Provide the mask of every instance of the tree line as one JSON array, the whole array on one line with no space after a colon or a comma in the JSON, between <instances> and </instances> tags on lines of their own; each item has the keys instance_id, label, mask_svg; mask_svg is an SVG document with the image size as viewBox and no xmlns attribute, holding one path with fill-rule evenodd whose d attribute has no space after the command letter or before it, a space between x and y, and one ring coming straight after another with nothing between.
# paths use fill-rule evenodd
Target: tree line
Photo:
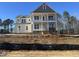
<instances>
[{"instance_id":1,"label":"tree line","mask_svg":"<svg viewBox=\"0 0 79 59\"><path fill-rule=\"evenodd\" d=\"M2 19L0 19L0 33L10 33L14 30L13 29L14 20L8 19L2 21Z\"/></svg>"},{"instance_id":2,"label":"tree line","mask_svg":"<svg viewBox=\"0 0 79 59\"><path fill-rule=\"evenodd\" d=\"M75 28L76 29L78 30L79 29L75 27L78 27L77 21L78 21L76 17L71 15L70 14L69 12L65 11L63 13L63 15L62 15L58 13L57 12L57 16L60 18L63 18L64 22L66 22L65 26L66 24L66 29L65 29L67 32L68 33L72 32L70 31L75 32Z\"/></svg>"}]
</instances>

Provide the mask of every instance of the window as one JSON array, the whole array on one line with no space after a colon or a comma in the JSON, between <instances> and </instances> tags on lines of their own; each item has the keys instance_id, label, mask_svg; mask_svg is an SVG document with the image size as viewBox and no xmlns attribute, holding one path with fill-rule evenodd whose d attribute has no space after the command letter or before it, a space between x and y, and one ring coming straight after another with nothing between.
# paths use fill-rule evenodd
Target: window
<instances>
[{"instance_id":1,"label":"window","mask_svg":"<svg viewBox=\"0 0 79 59\"><path fill-rule=\"evenodd\" d=\"M28 30L28 26L26 26L26 30Z\"/></svg>"},{"instance_id":2,"label":"window","mask_svg":"<svg viewBox=\"0 0 79 59\"><path fill-rule=\"evenodd\" d=\"M20 23L26 23L26 19L22 19L22 22Z\"/></svg>"},{"instance_id":3,"label":"window","mask_svg":"<svg viewBox=\"0 0 79 59\"><path fill-rule=\"evenodd\" d=\"M29 20L30 22L30 19Z\"/></svg>"},{"instance_id":4,"label":"window","mask_svg":"<svg viewBox=\"0 0 79 59\"><path fill-rule=\"evenodd\" d=\"M46 5L43 5L43 10L46 10Z\"/></svg>"},{"instance_id":5,"label":"window","mask_svg":"<svg viewBox=\"0 0 79 59\"><path fill-rule=\"evenodd\" d=\"M39 29L39 24L34 24L34 29Z\"/></svg>"},{"instance_id":6,"label":"window","mask_svg":"<svg viewBox=\"0 0 79 59\"><path fill-rule=\"evenodd\" d=\"M18 26L20 32L21 27L22 26Z\"/></svg>"},{"instance_id":7,"label":"window","mask_svg":"<svg viewBox=\"0 0 79 59\"><path fill-rule=\"evenodd\" d=\"M19 19L16 20L19 22Z\"/></svg>"},{"instance_id":8,"label":"window","mask_svg":"<svg viewBox=\"0 0 79 59\"><path fill-rule=\"evenodd\" d=\"M43 15L43 20L45 20L44 16Z\"/></svg>"},{"instance_id":9,"label":"window","mask_svg":"<svg viewBox=\"0 0 79 59\"><path fill-rule=\"evenodd\" d=\"M48 16L49 21L50 20L53 20L53 16Z\"/></svg>"},{"instance_id":10,"label":"window","mask_svg":"<svg viewBox=\"0 0 79 59\"><path fill-rule=\"evenodd\" d=\"M43 21L46 21L47 20L47 16L43 16Z\"/></svg>"},{"instance_id":11,"label":"window","mask_svg":"<svg viewBox=\"0 0 79 59\"><path fill-rule=\"evenodd\" d=\"M22 24L24 22L22 18Z\"/></svg>"},{"instance_id":12,"label":"window","mask_svg":"<svg viewBox=\"0 0 79 59\"><path fill-rule=\"evenodd\" d=\"M54 28L55 26L55 22L50 22L49 25L50 28Z\"/></svg>"},{"instance_id":13,"label":"window","mask_svg":"<svg viewBox=\"0 0 79 59\"><path fill-rule=\"evenodd\" d=\"M36 20L39 20L39 16L34 16L35 21Z\"/></svg>"}]
</instances>

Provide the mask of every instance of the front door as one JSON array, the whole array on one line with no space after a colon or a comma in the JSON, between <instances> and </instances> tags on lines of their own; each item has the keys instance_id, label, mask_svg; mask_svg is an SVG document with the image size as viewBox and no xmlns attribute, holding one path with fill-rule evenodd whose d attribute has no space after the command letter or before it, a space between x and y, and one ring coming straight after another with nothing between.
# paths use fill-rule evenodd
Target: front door
<instances>
[{"instance_id":1,"label":"front door","mask_svg":"<svg viewBox=\"0 0 79 59\"><path fill-rule=\"evenodd\" d=\"M55 22L50 22L49 25L49 32L51 33L56 32Z\"/></svg>"}]
</instances>

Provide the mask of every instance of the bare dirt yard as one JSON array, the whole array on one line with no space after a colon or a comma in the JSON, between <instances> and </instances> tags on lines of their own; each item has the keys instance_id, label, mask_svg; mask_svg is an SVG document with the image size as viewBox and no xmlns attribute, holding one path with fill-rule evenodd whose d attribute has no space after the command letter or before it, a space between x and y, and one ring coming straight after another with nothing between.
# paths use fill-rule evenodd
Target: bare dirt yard
<instances>
[{"instance_id":1,"label":"bare dirt yard","mask_svg":"<svg viewBox=\"0 0 79 59\"><path fill-rule=\"evenodd\" d=\"M1 35L0 38L0 43L6 42L11 43L19 43L20 44L25 43L29 44L30 43L34 43L47 44L78 44L79 46L79 37L62 37L55 35L43 35L45 36L41 35L37 35L31 36L32 35L29 36L25 34L26 35ZM79 50L72 50L60 51L56 50L58 51L53 50L49 51L30 51L26 50L22 51L24 50L20 50L18 51L13 51L7 52L5 56L38 56L36 57L41 56L79 56Z\"/></svg>"},{"instance_id":2,"label":"bare dirt yard","mask_svg":"<svg viewBox=\"0 0 79 59\"><path fill-rule=\"evenodd\" d=\"M63 37L56 35L29 35L23 34L25 35L4 35L0 36L0 43L6 42L11 43L16 43L23 44L21 43L31 44L29 43L33 44L32 43L45 44L79 44L79 37Z\"/></svg>"}]
</instances>

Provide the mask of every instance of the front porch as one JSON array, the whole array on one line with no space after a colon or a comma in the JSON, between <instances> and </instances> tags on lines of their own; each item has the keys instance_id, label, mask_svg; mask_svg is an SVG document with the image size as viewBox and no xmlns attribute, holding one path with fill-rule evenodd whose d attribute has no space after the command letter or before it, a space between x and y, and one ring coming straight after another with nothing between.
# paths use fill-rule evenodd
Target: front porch
<instances>
[{"instance_id":1,"label":"front porch","mask_svg":"<svg viewBox=\"0 0 79 59\"><path fill-rule=\"evenodd\" d=\"M40 33L53 33L51 34L55 33L56 35L56 30L57 26L56 28L56 22L41 22L39 23L34 23L33 26L33 32Z\"/></svg>"},{"instance_id":2,"label":"front porch","mask_svg":"<svg viewBox=\"0 0 79 59\"><path fill-rule=\"evenodd\" d=\"M41 23L34 23L33 26L33 31L48 31L49 29L48 28L48 24L47 23L43 23L39 22Z\"/></svg>"}]
</instances>

